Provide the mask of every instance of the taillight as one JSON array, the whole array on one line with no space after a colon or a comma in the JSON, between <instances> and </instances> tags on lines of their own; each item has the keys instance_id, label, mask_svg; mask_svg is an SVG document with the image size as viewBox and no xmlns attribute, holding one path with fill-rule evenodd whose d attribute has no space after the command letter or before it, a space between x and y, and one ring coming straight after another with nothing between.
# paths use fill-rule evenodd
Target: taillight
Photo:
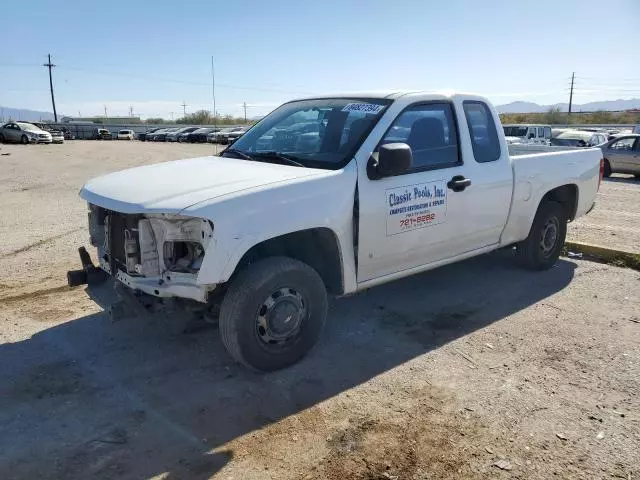
<instances>
[{"instance_id":1,"label":"taillight","mask_svg":"<svg viewBox=\"0 0 640 480\"><path fill-rule=\"evenodd\" d=\"M603 157L602 159L601 157L600 162L599 176L598 187L598 191L604 175L605 165Z\"/></svg>"}]
</instances>

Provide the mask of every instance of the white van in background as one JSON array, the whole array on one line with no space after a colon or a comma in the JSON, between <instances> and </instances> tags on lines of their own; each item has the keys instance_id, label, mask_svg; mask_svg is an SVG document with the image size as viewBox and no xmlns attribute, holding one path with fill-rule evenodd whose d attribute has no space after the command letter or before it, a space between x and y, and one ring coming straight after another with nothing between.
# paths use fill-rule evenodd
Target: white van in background
<instances>
[{"instance_id":1,"label":"white van in background","mask_svg":"<svg viewBox=\"0 0 640 480\"><path fill-rule=\"evenodd\" d=\"M526 124L509 124L507 125L503 125L504 133L508 144L536 144L549 145L552 134L550 125Z\"/></svg>"}]
</instances>

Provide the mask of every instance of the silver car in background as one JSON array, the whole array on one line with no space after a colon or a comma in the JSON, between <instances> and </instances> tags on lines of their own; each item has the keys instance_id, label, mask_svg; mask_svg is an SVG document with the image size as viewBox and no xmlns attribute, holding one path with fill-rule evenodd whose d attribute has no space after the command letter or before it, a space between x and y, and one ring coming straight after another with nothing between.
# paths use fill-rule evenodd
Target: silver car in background
<instances>
[{"instance_id":1,"label":"silver car in background","mask_svg":"<svg viewBox=\"0 0 640 480\"><path fill-rule=\"evenodd\" d=\"M9 122L0 127L0 143L20 143L24 144L35 143L52 143L52 137L50 133L39 128L32 124L24 122Z\"/></svg>"},{"instance_id":2,"label":"silver car in background","mask_svg":"<svg viewBox=\"0 0 640 480\"><path fill-rule=\"evenodd\" d=\"M619 136L611 140L600 146L603 153L604 161L604 176L608 177L613 173L620 173L633 174L638 179L640 179L640 134L626 134L628 135Z\"/></svg>"},{"instance_id":3,"label":"silver car in background","mask_svg":"<svg viewBox=\"0 0 640 480\"><path fill-rule=\"evenodd\" d=\"M571 129L563 132L552 138L549 143L553 146L580 147L591 147L605 143L607 139L606 134L602 132L595 132L580 130L575 130Z\"/></svg>"}]
</instances>

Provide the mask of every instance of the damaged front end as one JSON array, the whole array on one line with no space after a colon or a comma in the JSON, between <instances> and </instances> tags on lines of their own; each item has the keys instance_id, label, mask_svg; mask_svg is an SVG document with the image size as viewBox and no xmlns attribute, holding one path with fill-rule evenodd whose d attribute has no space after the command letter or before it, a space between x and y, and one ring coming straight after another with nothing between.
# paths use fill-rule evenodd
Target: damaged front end
<instances>
[{"instance_id":1,"label":"damaged front end","mask_svg":"<svg viewBox=\"0 0 640 480\"><path fill-rule=\"evenodd\" d=\"M206 251L211 247L214 226L210 220L169 214L126 214L109 210L89 203L89 227L91 244L97 248L99 268L133 290L157 297L179 297L206 303L215 285L199 285L197 279ZM80 252L85 273L93 268L90 259L88 265ZM82 275L76 274L76 280L81 281ZM73 279L68 275L70 286Z\"/></svg>"}]
</instances>

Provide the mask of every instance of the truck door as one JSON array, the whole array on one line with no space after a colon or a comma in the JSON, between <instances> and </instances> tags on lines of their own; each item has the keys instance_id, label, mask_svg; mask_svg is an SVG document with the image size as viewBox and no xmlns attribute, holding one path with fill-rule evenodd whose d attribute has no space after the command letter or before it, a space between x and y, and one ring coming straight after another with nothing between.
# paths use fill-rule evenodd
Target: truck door
<instances>
[{"instance_id":1,"label":"truck door","mask_svg":"<svg viewBox=\"0 0 640 480\"><path fill-rule=\"evenodd\" d=\"M486 116L474 118L473 141L482 152L482 160L475 161L462 103L438 101L410 105L400 113L383 136L373 154L375 159L380 144L406 142L413 151L413 166L401 175L374 179L368 178L365 167L359 163L359 219L358 282L362 282L457 256L498 242L506 220L511 198L512 180L507 151L501 152L496 126L488 110L480 112ZM469 108L473 109L476 102L471 102Z\"/></svg>"}]
</instances>

